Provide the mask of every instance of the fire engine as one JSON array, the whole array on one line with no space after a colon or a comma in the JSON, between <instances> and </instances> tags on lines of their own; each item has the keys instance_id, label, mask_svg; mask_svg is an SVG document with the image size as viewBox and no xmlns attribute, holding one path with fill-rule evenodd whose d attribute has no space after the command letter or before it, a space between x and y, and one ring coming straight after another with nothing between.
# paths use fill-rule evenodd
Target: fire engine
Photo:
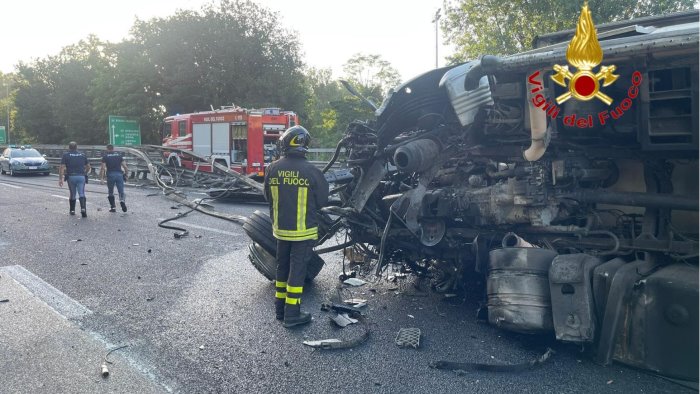
<instances>
[{"instance_id":1,"label":"fire engine","mask_svg":"<svg viewBox=\"0 0 700 394\"><path fill-rule=\"evenodd\" d=\"M164 119L162 130L163 134L163 146L193 152L197 155L209 158L216 162L242 174L251 174L255 177L264 177L264 169L274 158L278 137L288 128L298 124L298 115L291 111L284 111L279 108L249 109L236 106L225 106L217 110L174 115ZM196 165L192 157L172 151L166 151L163 156L166 163L191 169L197 167L199 171L212 171L212 165Z\"/></svg>"}]
</instances>

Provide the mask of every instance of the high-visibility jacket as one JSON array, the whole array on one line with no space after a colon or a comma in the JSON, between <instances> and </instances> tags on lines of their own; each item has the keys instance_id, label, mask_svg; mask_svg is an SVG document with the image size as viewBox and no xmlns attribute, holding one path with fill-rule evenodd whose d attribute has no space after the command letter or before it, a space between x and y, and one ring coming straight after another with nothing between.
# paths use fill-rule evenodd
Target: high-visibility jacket
<instances>
[{"instance_id":1,"label":"high-visibility jacket","mask_svg":"<svg viewBox=\"0 0 700 394\"><path fill-rule=\"evenodd\" d=\"M317 210L324 206L328 200L328 183L320 170L310 163L303 156L289 155L270 164L266 170L264 185L265 198L270 204L270 215L273 225L273 234L275 238L287 241L296 241L313 240L318 238L318 231Z\"/></svg>"}]
</instances>

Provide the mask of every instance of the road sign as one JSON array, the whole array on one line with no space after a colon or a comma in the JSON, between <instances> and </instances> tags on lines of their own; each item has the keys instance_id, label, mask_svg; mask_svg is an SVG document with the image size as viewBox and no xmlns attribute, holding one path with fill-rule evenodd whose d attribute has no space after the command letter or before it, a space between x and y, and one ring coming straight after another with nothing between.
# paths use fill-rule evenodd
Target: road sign
<instances>
[{"instance_id":1,"label":"road sign","mask_svg":"<svg viewBox=\"0 0 700 394\"><path fill-rule=\"evenodd\" d=\"M5 126L0 126L0 145L8 143L7 142L7 138Z\"/></svg>"},{"instance_id":2,"label":"road sign","mask_svg":"<svg viewBox=\"0 0 700 394\"><path fill-rule=\"evenodd\" d=\"M139 118L131 118L123 116L117 116L109 115L108 130L111 144L120 146L137 145L141 145L141 136Z\"/></svg>"}]
</instances>

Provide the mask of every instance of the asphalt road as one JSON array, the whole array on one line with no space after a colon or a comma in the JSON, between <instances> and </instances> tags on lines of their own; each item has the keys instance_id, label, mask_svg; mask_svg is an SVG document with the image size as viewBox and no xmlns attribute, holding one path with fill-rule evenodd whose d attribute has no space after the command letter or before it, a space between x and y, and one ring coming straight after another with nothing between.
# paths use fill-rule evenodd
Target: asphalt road
<instances>
[{"instance_id":1,"label":"asphalt road","mask_svg":"<svg viewBox=\"0 0 700 394\"><path fill-rule=\"evenodd\" d=\"M306 347L302 341L331 338L352 339L364 332L360 324L338 329L329 322L330 313L319 310L321 302L338 301L341 253L324 254L326 265L312 285L306 287L303 305L315 318L310 326L287 331L273 318L273 285L254 269L247 259L248 238L239 225L193 212L177 221L190 231L190 237L175 239L172 231L157 227L159 221L187 211L161 195L155 189L127 188L129 213L109 213L105 186L92 181L87 187L88 219L68 215L67 188L58 188L56 177L8 177L0 175L0 266L20 265L94 312L75 323L87 332L110 343L130 345L123 350L145 375L168 391L188 393L225 392L257 393L382 392L392 393L591 392L683 392L687 389L661 378L618 364L605 367L597 364L577 347L556 342L551 338L511 334L476 319L477 300L469 298L452 303L428 291L417 290L404 279L395 284L382 279L344 291L341 295L368 299L367 320L372 333L366 342L353 349L328 351ZM472 372L458 373L429 368L430 363L440 360L488 363L523 363L540 356L549 346L557 352L539 368L521 373ZM422 333L420 349L399 348L393 343L399 328L418 327ZM246 215L266 206L212 202L218 211ZM206 195L190 192L189 198L200 198Z\"/></svg>"}]
</instances>

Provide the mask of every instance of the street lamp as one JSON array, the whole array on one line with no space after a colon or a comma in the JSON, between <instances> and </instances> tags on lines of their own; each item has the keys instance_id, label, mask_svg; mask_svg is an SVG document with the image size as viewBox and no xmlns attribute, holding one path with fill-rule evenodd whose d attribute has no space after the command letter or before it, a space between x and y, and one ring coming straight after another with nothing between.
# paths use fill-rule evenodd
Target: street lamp
<instances>
[{"instance_id":1,"label":"street lamp","mask_svg":"<svg viewBox=\"0 0 700 394\"><path fill-rule=\"evenodd\" d=\"M9 89L9 83L8 85L6 81L5 83L6 91L6 98L7 104L6 102L7 112L7 126L6 133L7 143L9 146L10 142L10 110Z\"/></svg>"},{"instance_id":2,"label":"street lamp","mask_svg":"<svg viewBox=\"0 0 700 394\"><path fill-rule=\"evenodd\" d=\"M440 13L442 8L438 8L436 12L433 20L432 23L435 23L435 68L438 68L438 22L441 16Z\"/></svg>"}]
</instances>

